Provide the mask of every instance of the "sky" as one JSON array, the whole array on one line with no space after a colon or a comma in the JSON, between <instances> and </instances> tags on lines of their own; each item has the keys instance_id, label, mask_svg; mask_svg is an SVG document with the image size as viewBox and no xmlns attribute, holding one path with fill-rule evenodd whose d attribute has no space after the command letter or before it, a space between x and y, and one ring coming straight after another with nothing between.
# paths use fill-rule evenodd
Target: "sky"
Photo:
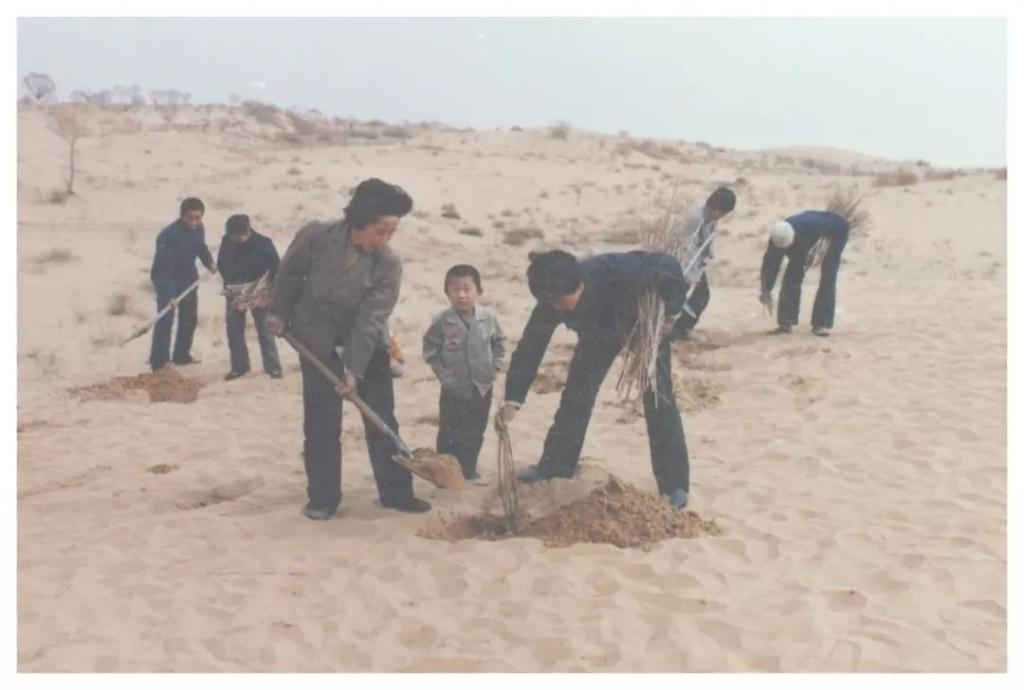
<instances>
[{"instance_id":1,"label":"sky","mask_svg":"<svg viewBox=\"0 0 1024 690\"><path fill-rule=\"evenodd\" d=\"M193 102L227 103L231 96L320 111L330 116L417 122L434 120L461 127L547 126L561 121L586 130L703 142L731 148L756 149L792 146L829 146L897 159L923 160L942 166L995 167L1007 164L1007 24L1005 19L912 18L897 19L673 18L586 19L216 18L43 18L18 20L17 73L44 72L56 81L60 99L74 90L139 84L145 91L171 88L192 93Z\"/></svg>"}]
</instances>

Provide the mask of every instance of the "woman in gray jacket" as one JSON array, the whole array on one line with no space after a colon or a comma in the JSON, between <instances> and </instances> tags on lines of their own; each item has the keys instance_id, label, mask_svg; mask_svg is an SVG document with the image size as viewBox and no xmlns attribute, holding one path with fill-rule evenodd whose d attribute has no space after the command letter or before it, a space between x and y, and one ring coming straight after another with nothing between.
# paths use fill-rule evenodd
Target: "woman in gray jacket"
<instances>
[{"instance_id":1,"label":"woman in gray jacket","mask_svg":"<svg viewBox=\"0 0 1024 690\"><path fill-rule=\"evenodd\" d=\"M273 288L266 327L279 336L287 329L302 341L375 411L397 434L398 425L394 415L394 396L387 337L387 323L399 296L402 266L401 258L387 246L401 218L412 209L412 200L402 188L374 178L359 183L341 221L311 223L300 230L282 259ZM311 519L326 520L336 513L341 501L341 400L335 388L310 364L303 359L304 451L308 500L304 514ZM413 496L411 473L392 461L393 442L364 420L369 455L382 506L408 512L426 512L431 504Z\"/></svg>"}]
</instances>

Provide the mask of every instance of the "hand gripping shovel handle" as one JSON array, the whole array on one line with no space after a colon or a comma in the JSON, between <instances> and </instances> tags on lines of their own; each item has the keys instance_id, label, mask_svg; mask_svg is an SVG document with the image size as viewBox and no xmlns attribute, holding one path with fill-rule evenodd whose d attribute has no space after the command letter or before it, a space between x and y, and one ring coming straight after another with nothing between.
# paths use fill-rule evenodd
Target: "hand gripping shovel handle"
<instances>
[{"instance_id":1,"label":"hand gripping shovel handle","mask_svg":"<svg viewBox=\"0 0 1024 690\"><path fill-rule=\"evenodd\" d=\"M355 392L347 388L334 372L329 368L303 343L288 332L283 332L282 337L290 344L332 384L344 398L352 402L369 422L392 440L403 457L412 457L411 451L401 439Z\"/></svg>"},{"instance_id":2,"label":"hand gripping shovel handle","mask_svg":"<svg viewBox=\"0 0 1024 690\"><path fill-rule=\"evenodd\" d=\"M145 334L171 310L175 306L169 302L164 308L159 311L155 318L135 331L121 343L122 346ZM181 300L198 287L201 281L211 274L207 274L199 278L181 293L174 298L176 302Z\"/></svg>"}]
</instances>

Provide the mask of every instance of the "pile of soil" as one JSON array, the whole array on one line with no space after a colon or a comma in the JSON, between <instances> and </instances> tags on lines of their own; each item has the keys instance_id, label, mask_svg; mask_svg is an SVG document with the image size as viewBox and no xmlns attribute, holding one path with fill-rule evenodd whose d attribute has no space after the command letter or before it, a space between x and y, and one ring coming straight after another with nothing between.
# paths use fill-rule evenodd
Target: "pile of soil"
<instances>
[{"instance_id":1,"label":"pile of soil","mask_svg":"<svg viewBox=\"0 0 1024 690\"><path fill-rule=\"evenodd\" d=\"M487 540L495 540L516 537L540 538L548 547L563 547L579 543L608 543L619 547L648 549L657 542L672 538L694 538L707 534L720 535L720 529L713 520L707 522L691 511L680 511L671 507L664 497L653 495L611 476L606 484L594 490L587 496L537 518L527 518L513 534L502 517L486 514L449 519L436 528L421 531L418 536L453 541L473 538Z\"/></svg>"},{"instance_id":2,"label":"pile of soil","mask_svg":"<svg viewBox=\"0 0 1024 690\"><path fill-rule=\"evenodd\" d=\"M125 399L127 391L142 390L148 394L151 402L169 402L190 403L196 401L199 391L205 384L183 375L171 363L156 372L139 374L133 377L116 377L108 382L72 389L72 393L84 399L103 400Z\"/></svg>"}]
</instances>

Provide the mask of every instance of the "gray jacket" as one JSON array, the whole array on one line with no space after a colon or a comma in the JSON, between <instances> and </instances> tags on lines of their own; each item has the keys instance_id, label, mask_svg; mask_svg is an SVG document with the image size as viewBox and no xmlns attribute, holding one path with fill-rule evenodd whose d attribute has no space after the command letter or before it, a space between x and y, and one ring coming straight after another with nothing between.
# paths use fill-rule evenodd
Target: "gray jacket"
<instances>
[{"instance_id":1,"label":"gray jacket","mask_svg":"<svg viewBox=\"0 0 1024 690\"><path fill-rule=\"evenodd\" d=\"M469 327L454 307L446 310L435 316L423 339L423 357L430 365L445 391L458 397L471 397L473 385L483 396L491 388L497 373L502 367L505 351L505 337L495 316L489 311L477 305Z\"/></svg>"},{"instance_id":2,"label":"gray jacket","mask_svg":"<svg viewBox=\"0 0 1024 690\"><path fill-rule=\"evenodd\" d=\"M343 222L318 222L308 223L298 232L281 261L272 291L269 311L282 319L288 330L310 347L317 356L326 361L335 345L344 347L343 361L347 370L361 378L376 349L387 345L387 322L399 296L402 267L401 258L387 247L377 252L364 252L350 242L350 227Z\"/></svg>"}]
</instances>

